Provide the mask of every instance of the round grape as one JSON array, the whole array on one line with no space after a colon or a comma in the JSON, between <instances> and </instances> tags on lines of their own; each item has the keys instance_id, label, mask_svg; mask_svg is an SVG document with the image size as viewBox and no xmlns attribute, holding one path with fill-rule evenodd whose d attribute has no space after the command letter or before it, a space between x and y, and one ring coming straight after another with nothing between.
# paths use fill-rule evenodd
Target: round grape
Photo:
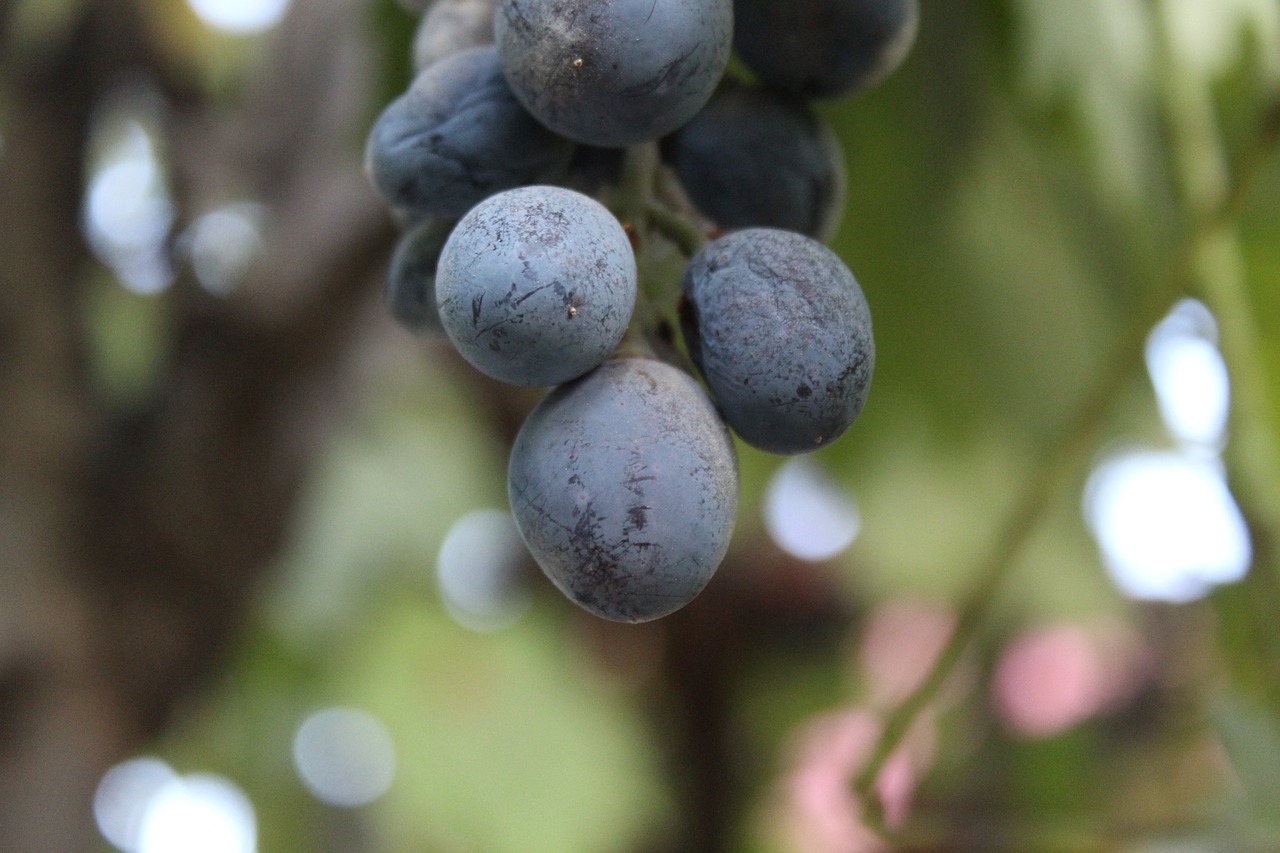
<instances>
[{"instance_id":1,"label":"round grape","mask_svg":"<svg viewBox=\"0 0 1280 853\"><path fill-rule=\"evenodd\" d=\"M472 48L450 55L422 71L405 94L393 101L374 123L366 148L366 163L375 186L389 204L423 217L458 217L496 191L552 179L561 174L572 154L572 144L546 130L522 108L503 77L494 46Z\"/></svg>"},{"instance_id":2,"label":"round grape","mask_svg":"<svg viewBox=\"0 0 1280 853\"><path fill-rule=\"evenodd\" d=\"M732 46L732 0L542 0L499 0L494 29L505 73L518 98L538 120L556 132L579 142L608 147L627 146L662 137L688 120L707 102L722 74Z\"/></svg>"},{"instance_id":3,"label":"round grape","mask_svg":"<svg viewBox=\"0 0 1280 853\"><path fill-rule=\"evenodd\" d=\"M833 234L843 204L845 175L839 142L830 128L803 100L759 89L731 86L723 87L693 119L664 142L663 149L695 207L724 230L756 226L783 228L824 240Z\"/></svg>"},{"instance_id":4,"label":"round grape","mask_svg":"<svg viewBox=\"0 0 1280 853\"><path fill-rule=\"evenodd\" d=\"M576 382L556 389L535 408L520 430L511 452L508 483L511 507L522 537L547 576L563 593L593 614L616 621L639 622L664 616L687 604L704 588L726 553L737 509L738 480L733 445L710 400L691 377L668 364L646 359L629 358L610 361Z\"/></svg>"},{"instance_id":5,"label":"round grape","mask_svg":"<svg viewBox=\"0 0 1280 853\"><path fill-rule=\"evenodd\" d=\"M393 317L403 326L413 332L424 335L442 332L435 296L435 278L438 261L444 245L455 223L453 219L427 219L418 223L401 236L392 255L389 267L384 300Z\"/></svg>"},{"instance_id":6,"label":"round grape","mask_svg":"<svg viewBox=\"0 0 1280 853\"><path fill-rule=\"evenodd\" d=\"M790 454L814 450L831 442L853 423L865 403L874 363L874 347L869 310L860 286L840 258L817 241L794 232L759 228L733 232L706 245L691 259L682 278L681 322L686 344L729 425L750 445L773 453Z\"/></svg>"},{"instance_id":7,"label":"round grape","mask_svg":"<svg viewBox=\"0 0 1280 853\"><path fill-rule=\"evenodd\" d=\"M597 366L615 350L628 326L636 298L637 269L629 239L619 223L603 205L580 193L554 186L535 186L506 191L483 201L462 218L447 241L437 269L436 295L442 326L463 357L488 376L513 384L531 386L558 384L577 377Z\"/></svg>"},{"instance_id":8,"label":"round grape","mask_svg":"<svg viewBox=\"0 0 1280 853\"><path fill-rule=\"evenodd\" d=\"M807 97L832 97L864 90L880 82L901 64L911 48L918 28L919 0L735 0L735 48L741 58L765 86Z\"/></svg>"}]
</instances>

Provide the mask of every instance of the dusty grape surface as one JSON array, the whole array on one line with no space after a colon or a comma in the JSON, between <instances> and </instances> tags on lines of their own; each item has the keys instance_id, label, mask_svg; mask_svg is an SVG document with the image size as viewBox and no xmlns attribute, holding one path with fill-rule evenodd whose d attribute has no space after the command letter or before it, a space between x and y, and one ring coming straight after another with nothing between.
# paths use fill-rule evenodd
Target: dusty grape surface
<instances>
[{"instance_id":1,"label":"dusty grape surface","mask_svg":"<svg viewBox=\"0 0 1280 853\"><path fill-rule=\"evenodd\" d=\"M636 623L664 616L685 605L704 588L727 551L737 509L738 479L733 446L709 399L693 379L675 367L654 360L630 358L610 361L577 382L554 390L531 414L514 442L509 465L509 497L514 516L529 549L552 582L570 598L599 617Z\"/></svg>"}]
</instances>

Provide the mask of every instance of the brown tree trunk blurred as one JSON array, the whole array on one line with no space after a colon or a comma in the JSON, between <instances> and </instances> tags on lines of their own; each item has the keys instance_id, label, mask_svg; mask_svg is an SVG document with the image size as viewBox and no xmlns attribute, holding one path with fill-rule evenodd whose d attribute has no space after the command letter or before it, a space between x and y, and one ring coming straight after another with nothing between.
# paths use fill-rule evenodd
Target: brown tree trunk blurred
<instances>
[{"instance_id":1,"label":"brown tree trunk blurred","mask_svg":"<svg viewBox=\"0 0 1280 853\"><path fill-rule=\"evenodd\" d=\"M286 533L305 470L334 415L345 354L362 329L394 231L361 175L358 147L373 99L363 3L358 0L312 0L295 4L236 110L205 102L157 45L153 24L134 0L96 0L68 6L67 17L37 33L17 33L15 4L0 1L0 92L4 104L0 161L0 851L56 853L97 847L90 800L103 770L134 751L213 673ZM167 343L158 377L146 397L123 408L100 393L92 379L83 299L94 265L80 230L86 144L100 100L121 85L140 80L162 92L170 109L166 129L180 222L198 214L227 175L248 176L245 187L271 210L265 251L237 292L223 299L202 293L184 272L165 299Z\"/></svg>"}]
</instances>

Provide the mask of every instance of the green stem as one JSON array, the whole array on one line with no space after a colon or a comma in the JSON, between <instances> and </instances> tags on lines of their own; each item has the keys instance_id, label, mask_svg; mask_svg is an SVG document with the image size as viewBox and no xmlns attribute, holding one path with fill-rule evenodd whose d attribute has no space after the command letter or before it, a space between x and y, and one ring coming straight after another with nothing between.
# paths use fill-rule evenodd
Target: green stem
<instances>
[{"instance_id":1,"label":"green stem","mask_svg":"<svg viewBox=\"0 0 1280 853\"><path fill-rule=\"evenodd\" d=\"M690 218L660 203L649 203L646 213L648 220L656 231L674 243L686 257L692 257L707 241L707 237L701 228Z\"/></svg>"},{"instance_id":2,"label":"green stem","mask_svg":"<svg viewBox=\"0 0 1280 853\"><path fill-rule=\"evenodd\" d=\"M642 228L648 207L651 203L656 172L660 162L657 143L651 142L627 148L624 154L621 172L617 183L610 190L606 201L609 208L621 222L635 229Z\"/></svg>"},{"instance_id":3,"label":"green stem","mask_svg":"<svg viewBox=\"0 0 1280 853\"><path fill-rule=\"evenodd\" d=\"M1187 290L1197 258L1235 216L1261 162L1278 138L1268 127L1230 185L1181 242L1181 249L1172 265L1150 290L1142 308L1132 317L1109 360L1056 439L1046 447L994 541L971 573L979 578L961 608L956 627L921 683L888 715L881 734L865 766L852 783L861 802L867 824L884 833L882 807L873 790L878 776L920 715L938 695L987 616L998 591L1003 586L1024 546L1060 489L1087 464L1111 409L1142 364L1146 337L1176 299Z\"/></svg>"},{"instance_id":4,"label":"green stem","mask_svg":"<svg viewBox=\"0 0 1280 853\"><path fill-rule=\"evenodd\" d=\"M706 239L694 221L675 206L661 191L662 170L657 143L646 143L626 149L618 182L604 193L604 201L618 219L630 228L639 275L637 298L632 323L619 352L660 358L692 371L692 366L682 352L673 345L670 335L678 292L673 283L669 260L673 252L669 245L649 238L654 235L664 237L687 259Z\"/></svg>"},{"instance_id":5,"label":"green stem","mask_svg":"<svg viewBox=\"0 0 1280 853\"><path fill-rule=\"evenodd\" d=\"M1107 415L1141 363L1148 330L1162 317L1177 290L1178 276L1171 276L1158 290L1162 295L1136 316L1110 359L1058 438L1038 457L1043 461L1029 476L1018 499L987 552L970 573L979 578L961 608L957 624L923 680L886 718L884 728L866 765L854 780L854 789L862 803L867 824L883 832L880 801L872 795L875 783L882 769L926 707L936 698L987 616L999 589L1003 586L1025 544L1061 487L1083 466L1091 454Z\"/></svg>"}]
</instances>

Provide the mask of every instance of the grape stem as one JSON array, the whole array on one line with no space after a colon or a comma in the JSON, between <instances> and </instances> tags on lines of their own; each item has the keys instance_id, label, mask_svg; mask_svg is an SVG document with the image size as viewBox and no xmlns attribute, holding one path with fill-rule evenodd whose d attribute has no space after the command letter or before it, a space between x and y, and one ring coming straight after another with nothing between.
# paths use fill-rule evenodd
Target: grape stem
<instances>
[{"instance_id":1,"label":"grape stem","mask_svg":"<svg viewBox=\"0 0 1280 853\"><path fill-rule=\"evenodd\" d=\"M656 143L651 142L627 148L617 184L609 190L606 201L619 220L631 227L642 241L649 231L658 233L676 246L686 257L690 257L707 242L705 230L696 221L688 204L678 204L666 191L666 179Z\"/></svg>"},{"instance_id":2,"label":"grape stem","mask_svg":"<svg viewBox=\"0 0 1280 853\"><path fill-rule=\"evenodd\" d=\"M692 257L707 241L707 237L701 228L690 218L659 202L651 202L646 209L646 219L655 230L674 243L686 257Z\"/></svg>"},{"instance_id":3,"label":"grape stem","mask_svg":"<svg viewBox=\"0 0 1280 853\"><path fill-rule=\"evenodd\" d=\"M635 248L640 284L632 327L622 347L632 354L646 354L676 364L692 373L694 367L670 339L678 290L673 285L662 258L672 254L671 247L650 242L651 234L662 237L687 259L706 242L705 233L696 220L691 207L669 187L670 175L662 166L657 142L649 142L626 149L617 182L602 193L602 199L614 214L630 231Z\"/></svg>"},{"instance_id":4,"label":"grape stem","mask_svg":"<svg viewBox=\"0 0 1280 853\"><path fill-rule=\"evenodd\" d=\"M1231 225L1262 163L1278 142L1273 120L1264 125L1252 151L1244 159L1215 205L1206 209L1187 230L1172 264L1150 289L1141 308L1133 316L1108 361L1063 428L1039 457L1042 461L1030 473L1019 497L990 546L971 574L979 578L961 608L955 628L920 684L887 715L880 735L864 767L853 780L853 789L862 807L863 820L873 830L886 835L882 804L873 789L881 772L921 714L938 695L976 635L1029 538L1057 493L1087 462L1111 409L1143 362L1144 345L1150 331L1177 298L1193 288L1196 260Z\"/></svg>"},{"instance_id":5,"label":"grape stem","mask_svg":"<svg viewBox=\"0 0 1280 853\"><path fill-rule=\"evenodd\" d=\"M657 144L650 142L627 148L624 153L622 165L617 184L610 188L606 202L619 220L637 230L643 230L648 208L652 202L655 177L660 160Z\"/></svg>"}]
</instances>

